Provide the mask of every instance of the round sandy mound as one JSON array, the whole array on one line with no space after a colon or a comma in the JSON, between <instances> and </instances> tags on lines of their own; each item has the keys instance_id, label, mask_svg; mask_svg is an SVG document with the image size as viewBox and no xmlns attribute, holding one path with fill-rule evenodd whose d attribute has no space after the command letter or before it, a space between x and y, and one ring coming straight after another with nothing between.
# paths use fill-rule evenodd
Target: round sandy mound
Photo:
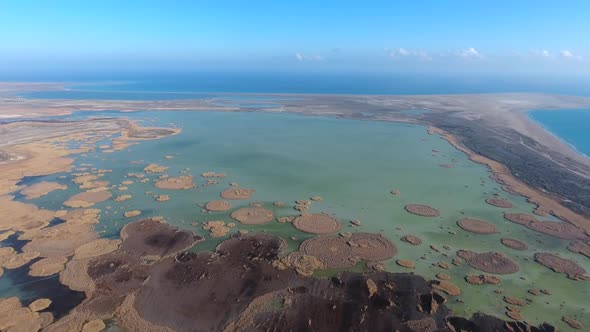
<instances>
[{"instance_id":1,"label":"round sandy mound","mask_svg":"<svg viewBox=\"0 0 590 332\"><path fill-rule=\"evenodd\" d=\"M494 225L489 223L482 220L467 218L457 221L458 226L464 230L470 232L478 234L492 234L496 233L496 229Z\"/></svg>"},{"instance_id":2,"label":"round sandy mound","mask_svg":"<svg viewBox=\"0 0 590 332\"><path fill-rule=\"evenodd\" d=\"M489 198L485 200L486 203L493 206L501 208L512 208L513 206L514 205L510 202L504 199L500 198L494 198L496 197L492 198Z\"/></svg>"},{"instance_id":3,"label":"round sandy mound","mask_svg":"<svg viewBox=\"0 0 590 332\"><path fill-rule=\"evenodd\" d=\"M537 220L534 216L520 213L505 213L504 218L512 222L523 225L528 228L541 233L563 239L572 240L587 240L588 236L579 228L569 223L565 222L541 221Z\"/></svg>"},{"instance_id":4,"label":"round sandy mound","mask_svg":"<svg viewBox=\"0 0 590 332\"><path fill-rule=\"evenodd\" d=\"M587 279L584 275L586 273L585 269L578 265L575 261L563 258L551 253L536 253L534 256L535 261L552 270L556 272L566 274L568 278L575 279Z\"/></svg>"},{"instance_id":5,"label":"round sandy mound","mask_svg":"<svg viewBox=\"0 0 590 332\"><path fill-rule=\"evenodd\" d=\"M112 196L109 191L99 191L95 192L89 191L85 191L87 192L82 192L74 195L63 204L73 208L77 208L79 207L84 208L89 207L97 203L105 201Z\"/></svg>"},{"instance_id":6,"label":"round sandy mound","mask_svg":"<svg viewBox=\"0 0 590 332\"><path fill-rule=\"evenodd\" d=\"M352 247L348 245L345 239L337 235L320 235L304 241L300 247L300 251L307 255L313 256L317 258L328 268L345 268L354 266L358 261L356 256L353 252Z\"/></svg>"},{"instance_id":7,"label":"round sandy mound","mask_svg":"<svg viewBox=\"0 0 590 332\"><path fill-rule=\"evenodd\" d=\"M341 226L340 222L336 219L326 214L321 213L319 214L314 214L302 215L294 219L293 224L295 228L301 231L314 234L327 234L334 233L340 230Z\"/></svg>"},{"instance_id":8,"label":"round sandy mound","mask_svg":"<svg viewBox=\"0 0 590 332\"><path fill-rule=\"evenodd\" d=\"M255 190L240 188L233 187L225 190L220 194L222 198L226 199L237 200L242 200L249 199L252 194Z\"/></svg>"},{"instance_id":9,"label":"round sandy mound","mask_svg":"<svg viewBox=\"0 0 590 332\"><path fill-rule=\"evenodd\" d=\"M351 247L354 254L363 260L372 261L380 261L390 259L396 254L397 250L394 244L389 240L380 234L370 233L353 233L351 237L346 241Z\"/></svg>"},{"instance_id":10,"label":"round sandy mound","mask_svg":"<svg viewBox=\"0 0 590 332\"><path fill-rule=\"evenodd\" d=\"M217 201L211 201L206 204L205 208L210 211L226 211L230 209L231 205L226 201L219 200Z\"/></svg>"},{"instance_id":11,"label":"round sandy mound","mask_svg":"<svg viewBox=\"0 0 590 332\"><path fill-rule=\"evenodd\" d=\"M510 238L502 238L501 241L502 244L507 247L512 249L519 250L525 250L529 247L526 244L518 240Z\"/></svg>"},{"instance_id":12,"label":"round sandy mound","mask_svg":"<svg viewBox=\"0 0 590 332\"><path fill-rule=\"evenodd\" d=\"M171 190L187 190L195 187L195 184L193 182L193 177L184 175L182 176L165 178L160 180L155 183L155 186L160 189Z\"/></svg>"},{"instance_id":13,"label":"round sandy mound","mask_svg":"<svg viewBox=\"0 0 590 332\"><path fill-rule=\"evenodd\" d=\"M467 250L458 250L457 255L466 261L471 267L484 272L496 274L509 274L517 272L519 269L518 265L511 260L500 253L494 252L479 253Z\"/></svg>"},{"instance_id":14,"label":"round sandy mound","mask_svg":"<svg viewBox=\"0 0 590 332\"><path fill-rule=\"evenodd\" d=\"M262 224L270 222L275 218L272 211L262 207L248 207L246 208L241 208L231 213L231 217L236 220L243 224L247 224L251 225Z\"/></svg>"},{"instance_id":15,"label":"round sandy mound","mask_svg":"<svg viewBox=\"0 0 590 332\"><path fill-rule=\"evenodd\" d=\"M426 217L436 217L440 216L440 212L436 209L433 208L427 205L417 204L409 204L405 206L405 210L410 213L421 216Z\"/></svg>"}]
</instances>

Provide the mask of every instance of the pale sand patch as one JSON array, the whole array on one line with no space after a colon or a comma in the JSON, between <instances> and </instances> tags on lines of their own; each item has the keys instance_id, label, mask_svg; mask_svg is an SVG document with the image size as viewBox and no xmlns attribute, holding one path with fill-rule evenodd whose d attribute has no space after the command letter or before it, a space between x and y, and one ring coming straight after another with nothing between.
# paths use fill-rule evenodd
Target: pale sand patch
<instances>
[{"instance_id":1,"label":"pale sand patch","mask_svg":"<svg viewBox=\"0 0 590 332\"><path fill-rule=\"evenodd\" d=\"M132 210L124 213L124 215L126 218L130 218L138 216L141 214L141 211L137 210Z\"/></svg>"},{"instance_id":2,"label":"pale sand patch","mask_svg":"<svg viewBox=\"0 0 590 332\"><path fill-rule=\"evenodd\" d=\"M328 234L337 232L340 230L341 226L340 222L336 219L326 214L323 213L319 214L312 214L302 215L298 217L293 220L293 226L297 229L304 232L315 234Z\"/></svg>"},{"instance_id":3,"label":"pale sand patch","mask_svg":"<svg viewBox=\"0 0 590 332\"><path fill-rule=\"evenodd\" d=\"M76 260L95 257L103 255L114 251L118 249L122 241L119 239L109 240L111 239L98 239L91 242L86 243L75 249L75 253L72 259Z\"/></svg>"},{"instance_id":4,"label":"pale sand patch","mask_svg":"<svg viewBox=\"0 0 590 332\"><path fill-rule=\"evenodd\" d=\"M53 320L53 315L48 312L40 313L33 311L27 307L22 307L20 300L15 297L10 297L12 298L0 299L0 330L5 331L37 331L49 325Z\"/></svg>"},{"instance_id":5,"label":"pale sand patch","mask_svg":"<svg viewBox=\"0 0 590 332\"><path fill-rule=\"evenodd\" d=\"M246 208L241 208L231 213L231 217L236 220L243 224L252 225L256 225L271 222L274 218L273 212L271 210L261 207L248 207Z\"/></svg>"},{"instance_id":6,"label":"pale sand patch","mask_svg":"<svg viewBox=\"0 0 590 332\"><path fill-rule=\"evenodd\" d=\"M182 175L184 176L171 177L157 181L155 184L156 188L163 189L173 190L178 189L187 190L195 187L192 176Z\"/></svg>"},{"instance_id":7,"label":"pale sand patch","mask_svg":"<svg viewBox=\"0 0 590 332\"><path fill-rule=\"evenodd\" d=\"M7 230L9 231L6 231L0 234L0 242L5 240L12 235L16 233L15 232L11 230Z\"/></svg>"},{"instance_id":8,"label":"pale sand patch","mask_svg":"<svg viewBox=\"0 0 590 332\"><path fill-rule=\"evenodd\" d=\"M228 201L224 201L218 200L220 201L212 201L208 202L205 206L206 209L210 211L226 211L230 209L231 207L230 203L226 202Z\"/></svg>"},{"instance_id":9,"label":"pale sand patch","mask_svg":"<svg viewBox=\"0 0 590 332\"><path fill-rule=\"evenodd\" d=\"M64 205L74 208L86 208L92 206L96 203L108 200L112 196L110 192L106 191L102 191L94 192L87 191L74 195L67 200Z\"/></svg>"},{"instance_id":10,"label":"pale sand patch","mask_svg":"<svg viewBox=\"0 0 590 332\"><path fill-rule=\"evenodd\" d=\"M421 204L409 204L404 207L407 212L417 215L425 217L436 217L440 216L440 212L438 210L427 205Z\"/></svg>"},{"instance_id":11,"label":"pale sand patch","mask_svg":"<svg viewBox=\"0 0 590 332\"><path fill-rule=\"evenodd\" d=\"M169 201L170 200L170 196L168 195L158 195L160 196L156 196L155 199L156 201L161 202Z\"/></svg>"},{"instance_id":12,"label":"pale sand patch","mask_svg":"<svg viewBox=\"0 0 590 332\"><path fill-rule=\"evenodd\" d=\"M18 268L28 263L32 260L40 256L40 252L30 251L29 252L25 252L23 253L17 254L11 257L2 264L2 267L6 269L13 269Z\"/></svg>"},{"instance_id":13,"label":"pale sand patch","mask_svg":"<svg viewBox=\"0 0 590 332\"><path fill-rule=\"evenodd\" d=\"M153 163L151 164L150 164L143 169L145 173L162 173L169 169L169 167L167 166L163 166Z\"/></svg>"},{"instance_id":14,"label":"pale sand patch","mask_svg":"<svg viewBox=\"0 0 590 332\"><path fill-rule=\"evenodd\" d=\"M242 200L249 199L252 194L254 193L254 190L250 189L246 189L242 188L233 187L225 190L220 194L222 198L226 199L237 200Z\"/></svg>"},{"instance_id":15,"label":"pale sand patch","mask_svg":"<svg viewBox=\"0 0 590 332\"><path fill-rule=\"evenodd\" d=\"M39 209L36 205L19 202L13 200L14 196L5 195L0 197L0 219L0 230L9 230L25 232L42 228L48 225L49 221L53 219L54 213L53 211Z\"/></svg>"},{"instance_id":16,"label":"pale sand patch","mask_svg":"<svg viewBox=\"0 0 590 332\"><path fill-rule=\"evenodd\" d=\"M218 178L222 178L226 177L226 174L222 173L218 173L210 171L209 171L201 174L202 177L209 178L213 178L211 177Z\"/></svg>"},{"instance_id":17,"label":"pale sand patch","mask_svg":"<svg viewBox=\"0 0 590 332\"><path fill-rule=\"evenodd\" d=\"M88 263L90 259L82 259L78 260L72 260L67 263L65 269L59 273L59 281L64 285L69 287L70 289L78 291L85 292L88 298L94 291L95 287L94 282L87 273Z\"/></svg>"},{"instance_id":18,"label":"pale sand patch","mask_svg":"<svg viewBox=\"0 0 590 332\"><path fill-rule=\"evenodd\" d=\"M31 311L37 312L43 310L47 308L51 305L52 301L51 300L46 298L41 298L43 299L38 299L34 301L28 306Z\"/></svg>"},{"instance_id":19,"label":"pale sand patch","mask_svg":"<svg viewBox=\"0 0 590 332\"><path fill-rule=\"evenodd\" d=\"M134 183L134 181L128 180L124 180L126 181L122 181L121 184L124 185L130 185Z\"/></svg>"},{"instance_id":20,"label":"pale sand patch","mask_svg":"<svg viewBox=\"0 0 590 332\"><path fill-rule=\"evenodd\" d=\"M103 330L106 327L103 321L99 319L95 319L95 320L90 321L83 325L82 332L99 332Z\"/></svg>"},{"instance_id":21,"label":"pale sand patch","mask_svg":"<svg viewBox=\"0 0 590 332\"><path fill-rule=\"evenodd\" d=\"M116 202L122 202L132 198L132 195L121 195L114 198L115 203Z\"/></svg>"},{"instance_id":22,"label":"pale sand patch","mask_svg":"<svg viewBox=\"0 0 590 332\"><path fill-rule=\"evenodd\" d=\"M205 230L209 230L210 232L211 237L216 238L222 237L226 235L230 230L231 229L227 226L226 226L224 221L211 221L204 223L203 228Z\"/></svg>"},{"instance_id":23,"label":"pale sand patch","mask_svg":"<svg viewBox=\"0 0 590 332\"><path fill-rule=\"evenodd\" d=\"M67 189L67 186L56 182L51 182L43 181L24 188L21 192L21 194L25 195L27 199L33 199L38 198L44 196L53 191L58 190L63 190Z\"/></svg>"},{"instance_id":24,"label":"pale sand patch","mask_svg":"<svg viewBox=\"0 0 590 332\"><path fill-rule=\"evenodd\" d=\"M55 217L59 218L66 221L68 223L81 223L94 224L99 222L99 215L101 211L100 209L76 209L74 210L60 210L55 213Z\"/></svg>"},{"instance_id":25,"label":"pale sand patch","mask_svg":"<svg viewBox=\"0 0 590 332\"><path fill-rule=\"evenodd\" d=\"M99 177L98 175L90 174L84 174L86 175L81 175L76 177L72 179L72 183L73 182L80 185L86 183L86 182L90 182L98 179Z\"/></svg>"},{"instance_id":26,"label":"pale sand patch","mask_svg":"<svg viewBox=\"0 0 590 332\"><path fill-rule=\"evenodd\" d=\"M47 257L49 258L44 258L34 263L30 266L29 275L35 277L43 277L55 274L63 271L68 260L66 257Z\"/></svg>"},{"instance_id":27,"label":"pale sand patch","mask_svg":"<svg viewBox=\"0 0 590 332\"><path fill-rule=\"evenodd\" d=\"M66 222L55 226L35 231L22 234L18 239L25 240L31 240L23 248L23 252L39 252L42 257L63 257L73 255L75 249L84 244L96 239L98 236L91 224L83 223L70 223Z\"/></svg>"}]
</instances>

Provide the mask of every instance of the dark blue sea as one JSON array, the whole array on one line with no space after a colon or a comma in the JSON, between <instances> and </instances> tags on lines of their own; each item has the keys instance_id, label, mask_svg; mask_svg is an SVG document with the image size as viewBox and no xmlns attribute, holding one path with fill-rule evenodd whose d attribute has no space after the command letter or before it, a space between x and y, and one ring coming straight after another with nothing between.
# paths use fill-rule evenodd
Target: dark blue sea
<instances>
[{"instance_id":1,"label":"dark blue sea","mask_svg":"<svg viewBox=\"0 0 590 332\"><path fill-rule=\"evenodd\" d=\"M590 110L535 110L529 112L529 116L543 126L544 128L560 138L579 152L590 157Z\"/></svg>"},{"instance_id":2,"label":"dark blue sea","mask_svg":"<svg viewBox=\"0 0 590 332\"><path fill-rule=\"evenodd\" d=\"M44 73L37 72L13 74L0 73L0 81L69 82L67 90L35 92L22 94L23 97L58 99L93 99L148 100L196 99L213 97L217 93L351 94L461 94L522 92L573 95L590 97L590 78L585 77L502 74L455 74L411 73L353 73L261 72L231 72L227 71L209 72L114 72L110 71L94 72L78 72L56 71ZM590 155L590 111L569 110L560 112L546 111L531 111L530 116L556 135L586 155ZM260 102L260 95L253 98ZM241 95L239 99L250 98Z\"/></svg>"}]
</instances>

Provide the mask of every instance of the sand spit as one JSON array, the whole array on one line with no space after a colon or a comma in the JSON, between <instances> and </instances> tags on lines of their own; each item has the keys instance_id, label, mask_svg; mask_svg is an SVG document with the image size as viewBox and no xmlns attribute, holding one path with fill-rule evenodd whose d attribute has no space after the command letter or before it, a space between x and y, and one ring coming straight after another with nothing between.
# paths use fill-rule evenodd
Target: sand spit
<instances>
[{"instance_id":1,"label":"sand spit","mask_svg":"<svg viewBox=\"0 0 590 332\"><path fill-rule=\"evenodd\" d=\"M414 269L416 265L412 260L400 259L399 258L396 262L397 265L407 268Z\"/></svg>"},{"instance_id":2,"label":"sand spit","mask_svg":"<svg viewBox=\"0 0 590 332\"><path fill-rule=\"evenodd\" d=\"M292 223L295 228L299 230L307 233L318 234L329 234L338 232L341 228L341 224L338 220L327 214L321 213L319 214L308 214L302 215L294 219Z\"/></svg>"},{"instance_id":3,"label":"sand spit","mask_svg":"<svg viewBox=\"0 0 590 332\"><path fill-rule=\"evenodd\" d=\"M5 331L38 331L50 324L53 320L53 315L47 312L39 313L28 307L22 307L20 300L16 297L12 297L10 298L0 299L0 330ZM39 302L39 304L43 304L43 302ZM34 309L38 309L35 306Z\"/></svg>"},{"instance_id":4,"label":"sand spit","mask_svg":"<svg viewBox=\"0 0 590 332\"><path fill-rule=\"evenodd\" d=\"M231 218L236 220L243 224L251 225L255 225L262 224L270 222L274 219L274 215L272 211L268 209L261 207L247 207L245 208L241 208L231 213Z\"/></svg>"},{"instance_id":5,"label":"sand spit","mask_svg":"<svg viewBox=\"0 0 590 332\"><path fill-rule=\"evenodd\" d=\"M66 257L47 257L49 258L44 258L34 263L30 266L29 275L35 277L43 277L52 275L60 272L65 269L65 265L68 260Z\"/></svg>"},{"instance_id":6,"label":"sand spit","mask_svg":"<svg viewBox=\"0 0 590 332\"><path fill-rule=\"evenodd\" d=\"M167 166L162 166L157 164L151 163L153 164L150 164L143 169L145 173L151 174L156 173L162 173L169 169L169 167Z\"/></svg>"},{"instance_id":7,"label":"sand spit","mask_svg":"<svg viewBox=\"0 0 590 332\"><path fill-rule=\"evenodd\" d=\"M590 243L586 242L579 241L575 241L570 243L567 247L567 249L575 253L578 253L584 255L589 258L590 258Z\"/></svg>"},{"instance_id":8,"label":"sand spit","mask_svg":"<svg viewBox=\"0 0 590 332\"><path fill-rule=\"evenodd\" d=\"M206 204L205 207L208 211L226 211L230 209L231 208L231 204L226 201L220 200L216 201L211 201Z\"/></svg>"},{"instance_id":9,"label":"sand spit","mask_svg":"<svg viewBox=\"0 0 590 332\"><path fill-rule=\"evenodd\" d=\"M507 200L500 198L495 197L491 198L488 198L484 201L490 205L501 208L513 208L513 204Z\"/></svg>"},{"instance_id":10,"label":"sand spit","mask_svg":"<svg viewBox=\"0 0 590 332\"><path fill-rule=\"evenodd\" d=\"M236 200L244 200L249 199L254 192L254 190L250 189L248 189L233 187L227 189L222 192L221 192L220 196L225 199Z\"/></svg>"},{"instance_id":11,"label":"sand spit","mask_svg":"<svg viewBox=\"0 0 590 332\"><path fill-rule=\"evenodd\" d=\"M155 186L160 189L173 190L186 190L191 189L197 187L193 182L193 176L182 175L182 176L166 178L155 182Z\"/></svg>"},{"instance_id":12,"label":"sand spit","mask_svg":"<svg viewBox=\"0 0 590 332\"><path fill-rule=\"evenodd\" d=\"M507 247L512 249L519 250L524 250L528 249L528 246L524 243L516 239L508 238L502 238L501 241L502 244Z\"/></svg>"},{"instance_id":13,"label":"sand spit","mask_svg":"<svg viewBox=\"0 0 590 332\"><path fill-rule=\"evenodd\" d=\"M583 230L572 224L565 222L541 221L537 220L534 216L520 213L504 213L504 218L514 223L520 224L532 230L548 235L567 240L588 240L590 238Z\"/></svg>"},{"instance_id":14,"label":"sand spit","mask_svg":"<svg viewBox=\"0 0 590 332\"><path fill-rule=\"evenodd\" d=\"M407 212L417 215L425 217L436 217L440 216L440 212L438 210L431 207L427 205L417 204L409 204L404 207Z\"/></svg>"},{"instance_id":15,"label":"sand spit","mask_svg":"<svg viewBox=\"0 0 590 332\"><path fill-rule=\"evenodd\" d=\"M481 234L492 234L496 233L496 229L494 225L482 220L475 219L469 218L464 218L457 221L458 226L464 230L472 233Z\"/></svg>"},{"instance_id":16,"label":"sand spit","mask_svg":"<svg viewBox=\"0 0 590 332\"><path fill-rule=\"evenodd\" d=\"M56 182L51 182L44 181L37 183L27 187L21 190L21 194L25 195L25 198L30 200L44 196L53 191L58 190L63 190L67 189L67 186Z\"/></svg>"},{"instance_id":17,"label":"sand spit","mask_svg":"<svg viewBox=\"0 0 590 332\"><path fill-rule=\"evenodd\" d=\"M589 276L585 276L586 270L578 265L575 261L563 258L555 254L549 253L536 253L534 256L535 261L548 268L554 271L554 272L566 274L570 279L577 280L587 280Z\"/></svg>"},{"instance_id":18,"label":"sand spit","mask_svg":"<svg viewBox=\"0 0 590 332\"><path fill-rule=\"evenodd\" d=\"M454 296L458 296L461 294L461 290L459 287L447 280L433 280L428 284L434 289L442 292L448 295Z\"/></svg>"},{"instance_id":19,"label":"sand spit","mask_svg":"<svg viewBox=\"0 0 590 332\"><path fill-rule=\"evenodd\" d=\"M95 192L88 191L76 194L69 198L63 205L74 208L86 208L92 206L96 203L102 202L107 200L112 197L111 193L107 191L99 191Z\"/></svg>"},{"instance_id":20,"label":"sand spit","mask_svg":"<svg viewBox=\"0 0 590 332\"><path fill-rule=\"evenodd\" d=\"M420 245L422 244L422 240L419 238L413 235L406 235L401 238L401 241L414 245Z\"/></svg>"},{"instance_id":21,"label":"sand spit","mask_svg":"<svg viewBox=\"0 0 590 332\"><path fill-rule=\"evenodd\" d=\"M146 226L157 228L166 239L157 243L167 247L170 242L169 234L176 232L171 226L151 221L142 221L128 224L122 234L125 238L118 250L89 260L74 261L67 264L78 263L78 275L88 279L92 292L87 293L89 297L68 315L49 327L47 331L80 330L86 324L96 319L113 318L124 328L131 330L170 331L209 330L224 331L259 330L297 330L297 326L308 327L310 321L316 330L333 330L344 325L361 330L407 330L409 326L426 326L418 321L432 317L427 325L442 329L462 330L487 327L496 330L514 329L518 325L480 314L472 320L449 316L450 312L444 305L444 298L435 293L424 279L410 274L374 273L365 274L344 272L332 278L315 278L308 274L319 265L317 261L298 253L279 258L286 242L267 233L233 237L220 244L214 252L174 252L163 258L154 257L150 264L144 264L140 258L142 252L153 251L143 232ZM449 284L437 285L440 289L456 295L457 290ZM278 307L269 310L268 303L281 303Z\"/></svg>"},{"instance_id":22,"label":"sand spit","mask_svg":"<svg viewBox=\"0 0 590 332\"><path fill-rule=\"evenodd\" d=\"M496 252L491 252L479 253L467 250L459 250L456 255L465 260L471 267L484 272L495 274L509 274L517 272L519 268L517 264L503 254Z\"/></svg>"},{"instance_id":23,"label":"sand spit","mask_svg":"<svg viewBox=\"0 0 590 332\"><path fill-rule=\"evenodd\" d=\"M563 316L562 319L562 321L569 325L571 328L576 329L582 329L583 327L583 325L577 320L573 317L567 316Z\"/></svg>"}]
</instances>

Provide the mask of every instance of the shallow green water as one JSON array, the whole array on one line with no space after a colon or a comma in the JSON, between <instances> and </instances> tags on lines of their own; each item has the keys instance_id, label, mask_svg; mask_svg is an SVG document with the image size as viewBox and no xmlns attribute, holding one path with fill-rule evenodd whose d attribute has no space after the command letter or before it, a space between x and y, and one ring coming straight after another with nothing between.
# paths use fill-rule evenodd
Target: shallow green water
<instances>
[{"instance_id":1,"label":"shallow green water","mask_svg":"<svg viewBox=\"0 0 590 332\"><path fill-rule=\"evenodd\" d=\"M192 221L229 220L229 213L202 213L202 207L207 201L219 198L219 193L233 181L257 191L249 201L231 201L234 208L243 207L254 201L262 202L279 216L297 214L291 207L293 201L321 195L324 201L312 203L311 211L333 213L343 222L343 231L381 232L398 246L398 255L386 263L387 269L394 272L414 272L430 280L438 272L448 273L462 290L462 304L451 297L448 304L461 316L481 311L505 318L503 296L493 293L498 287L511 296L532 298L533 304L523 308L523 316L531 323L549 322L563 329L569 329L560 321L562 314L575 315L585 326L590 326L590 318L584 311L590 290L586 283L573 281L534 262L532 258L535 251L559 252L562 256L573 259L590 271L588 258L568 252L565 248L568 242L539 234L504 220L501 215L505 210L488 205L483 201L497 192L516 205L507 211L531 213L533 206L523 198L503 192L498 184L491 180L487 168L469 161L465 155L437 136L429 135L424 127L416 125L259 113L171 112L143 112L124 116L142 119L146 124L173 125L183 129L182 134L153 141L143 141L123 151L112 153L93 152L77 159L76 164L91 163L95 167L113 170L102 178L116 184L128 179L127 173L140 173L149 162L169 166L168 175L177 176L184 169L194 176L199 188L188 190L159 190L151 182L130 184L127 191L112 190L113 195L132 194L133 198L120 204L111 200L95 205L102 210L101 221L95 228L107 237L117 237L121 227L132 219L123 218L122 212L135 209L142 210L142 216L164 216L169 223L193 230L207 239L193 250L212 250L220 240L211 239L200 226L191 226ZM480 252L493 250L503 252L519 264L520 272L502 277L503 282L496 286L472 286L462 280L467 274L481 274L465 265L446 271L431 264L440 261L451 262L457 249L468 249ZM264 231L279 235L288 240L288 250L296 250L300 242L310 236L294 229L291 225L274 222L260 226L237 225L233 230ZM61 210L63 201L80 190L71 183L71 175L64 179L58 174L34 180L53 180L68 184L69 188L32 201L42 207ZM465 232L456 225L456 221L467 216L483 219L495 224L500 233L492 235L478 235ZM427 218L411 215L404 211L403 206L410 203L428 204L440 210L441 218ZM500 245L501 237L515 237L528 244L529 250L519 252ZM206 171L222 172L228 175L220 184L207 187L203 186L206 180L198 175ZM420 246L412 246L399 240L405 234L415 234L425 242ZM411 259L417 263L416 269L410 270L397 266L395 259ZM532 296L525 291L531 288L548 288L554 295ZM170 195L170 202L157 202L145 192ZM276 201L288 202L288 207L276 208L271 204ZM351 227L350 219L360 219L361 227ZM431 251L429 244L436 245L442 252ZM400 190L400 195L389 194L393 188ZM454 162L453 169L439 166ZM165 154L175 156L170 160L164 159ZM444 245L450 246L451 250L442 249ZM159 175L147 175L153 179Z\"/></svg>"}]
</instances>

